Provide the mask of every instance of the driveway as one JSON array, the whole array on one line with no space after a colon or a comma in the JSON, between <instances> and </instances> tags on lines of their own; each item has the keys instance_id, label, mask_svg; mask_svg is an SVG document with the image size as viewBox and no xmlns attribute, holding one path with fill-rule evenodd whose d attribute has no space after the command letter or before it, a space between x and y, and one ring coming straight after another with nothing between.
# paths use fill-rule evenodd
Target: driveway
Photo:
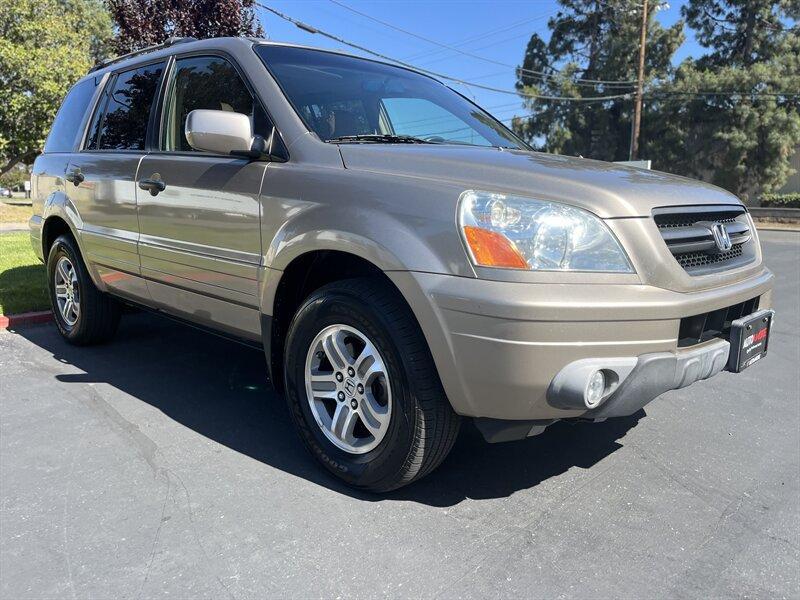
<instances>
[{"instance_id":1,"label":"driveway","mask_svg":"<svg viewBox=\"0 0 800 600\"><path fill-rule=\"evenodd\" d=\"M465 427L450 457L435 473L417 484L386 497L358 494L338 484L311 462L294 432L282 399L268 389L263 354L147 314L126 315L115 343L98 348L74 348L63 343L51 325L0 334L0 590L2 598L66 598L463 597L695 597L724 596L799 597L800 589L800 233L763 232L766 262L777 273L776 320L768 359L739 375L726 374L662 396L635 416L598 424L557 423L539 437L509 444L487 445L471 425Z\"/></svg>"}]
</instances>

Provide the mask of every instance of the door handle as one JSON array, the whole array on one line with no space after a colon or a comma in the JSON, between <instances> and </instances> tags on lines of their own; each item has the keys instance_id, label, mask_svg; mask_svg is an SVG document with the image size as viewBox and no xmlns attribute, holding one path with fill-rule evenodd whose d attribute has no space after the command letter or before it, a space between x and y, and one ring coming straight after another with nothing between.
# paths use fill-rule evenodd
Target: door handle
<instances>
[{"instance_id":1,"label":"door handle","mask_svg":"<svg viewBox=\"0 0 800 600\"><path fill-rule=\"evenodd\" d=\"M144 190L149 191L152 196L155 196L166 189L166 184L162 180L153 178L151 179L144 179L140 180L138 184L140 189Z\"/></svg>"},{"instance_id":2,"label":"door handle","mask_svg":"<svg viewBox=\"0 0 800 600\"><path fill-rule=\"evenodd\" d=\"M85 179L85 177L82 173L78 167L66 173L65 177L67 181L72 182L76 187L80 185Z\"/></svg>"}]
</instances>

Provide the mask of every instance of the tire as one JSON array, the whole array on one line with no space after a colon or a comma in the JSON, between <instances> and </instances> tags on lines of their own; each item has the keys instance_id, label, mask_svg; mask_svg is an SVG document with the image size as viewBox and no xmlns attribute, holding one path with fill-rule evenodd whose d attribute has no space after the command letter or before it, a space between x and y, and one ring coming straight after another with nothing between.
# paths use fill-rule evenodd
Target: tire
<instances>
[{"instance_id":1,"label":"tire","mask_svg":"<svg viewBox=\"0 0 800 600\"><path fill-rule=\"evenodd\" d=\"M291 322L285 344L284 371L286 397L293 420L307 449L330 472L351 486L373 492L386 492L406 485L430 473L444 460L455 442L461 418L453 411L445 394L427 344L411 311L394 289L377 279L360 278L334 282L315 291L302 304ZM324 350L326 339L345 339L342 354L359 355L360 336L366 338L375 357L366 371L373 371L373 379L353 378L360 383L351 400L347 382L313 383L306 376L307 371L323 379L338 370ZM359 414L350 437L337 438L334 425L340 404L351 404L360 391L357 407ZM336 389L319 392L307 386L337 385ZM381 413L380 434L374 434L377 413ZM316 399L317 394L324 394L336 392L337 398ZM344 401L337 396L347 390ZM346 368L340 372L345 377L349 376ZM329 417L332 426L324 426ZM374 375L382 370L385 376Z\"/></svg>"},{"instance_id":2,"label":"tire","mask_svg":"<svg viewBox=\"0 0 800 600\"><path fill-rule=\"evenodd\" d=\"M63 337L70 343L77 345L88 345L100 343L110 340L116 331L120 319L121 307L114 299L98 290L90 278L75 241L71 236L63 235L57 238L52 245L48 254L47 271L50 299L56 326ZM58 294L64 295L66 286L58 285L68 279L72 282L66 288L69 297L78 308L65 315Z\"/></svg>"}]
</instances>

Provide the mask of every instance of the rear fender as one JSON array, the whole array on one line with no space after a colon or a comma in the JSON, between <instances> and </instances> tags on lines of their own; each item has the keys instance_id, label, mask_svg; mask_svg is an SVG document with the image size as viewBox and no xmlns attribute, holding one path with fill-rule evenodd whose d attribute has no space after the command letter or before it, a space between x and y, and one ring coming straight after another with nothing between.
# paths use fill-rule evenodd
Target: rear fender
<instances>
[{"instance_id":1,"label":"rear fender","mask_svg":"<svg viewBox=\"0 0 800 600\"><path fill-rule=\"evenodd\" d=\"M45 198L42 209L42 235L41 239L44 261L47 262L47 250L44 246L45 242L45 234L49 221L55 218L59 218L65 222L77 244L85 265L93 282L98 289L105 291L105 286L92 264L87 260L82 238L80 233L83 228L83 221L73 202L63 191L58 190L51 193Z\"/></svg>"}]
</instances>

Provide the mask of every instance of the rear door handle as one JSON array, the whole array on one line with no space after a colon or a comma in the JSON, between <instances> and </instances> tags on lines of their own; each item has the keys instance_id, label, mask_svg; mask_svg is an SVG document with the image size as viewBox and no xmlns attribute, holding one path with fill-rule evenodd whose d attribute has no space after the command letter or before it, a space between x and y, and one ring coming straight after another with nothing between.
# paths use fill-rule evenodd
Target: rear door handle
<instances>
[{"instance_id":1,"label":"rear door handle","mask_svg":"<svg viewBox=\"0 0 800 600\"><path fill-rule=\"evenodd\" d=\"M152 178L140 180L138 184L140 189L144 190L149 191L152 196L155 196L166 189L166 185L163 180Z\"/></svg>"},{"instance_id":2,"label":"rear door handle","mask_svg":"<svg viewBox=\"0 0 800 600\"><path fill-rule=\"evenodd\" d=\"M67 181L71 182L77 187L85 180L85 176L84 176L79 168L76 168L66 173L65 177Z\"/></svg>"}]
</instances>

